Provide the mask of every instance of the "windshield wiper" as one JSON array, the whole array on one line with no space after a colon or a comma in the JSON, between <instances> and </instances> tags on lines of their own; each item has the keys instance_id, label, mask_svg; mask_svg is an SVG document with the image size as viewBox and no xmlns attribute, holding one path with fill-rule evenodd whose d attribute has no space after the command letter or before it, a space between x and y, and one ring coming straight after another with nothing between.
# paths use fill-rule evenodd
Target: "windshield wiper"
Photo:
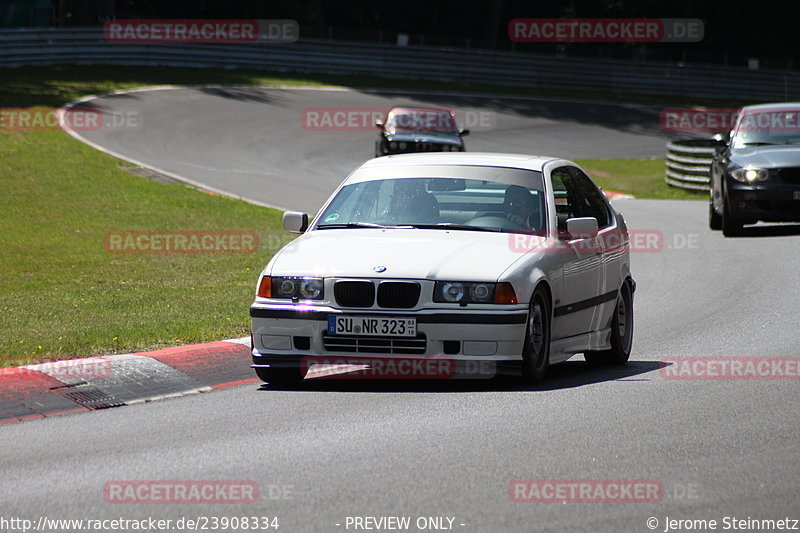
<instances>
[{"instance_id":1,"label":"windshield wiper","mask_svg":"<svg viewBox=\"0 0 800 533\"><path fill-rule=\"evenodd\" d=\"M745 146L766 146L777 145L778 143L762 141L759 141L755 142L743 142L742 145Z\"/></svg>"},{"instance_id":2,"label":"windshield wiper","mask_svg":"<svg viewBox=\"0 0 800 533\"><path fill-rule=\"evenodd\" d=\"M379 224L370 223L364 222L352 222L348 223L326 224L321 224L316 226L317 229L331 229L354 228L386 228L387 226Z\"/></svg>"},{"instance_id":3,"label":"windshield wiper","mask_svg":"<svg viewBox=\"0 0 800 533\"><path fill-rule=\"evenodd\" d=\"M492 228L477 226L473 226L465 224L443 223L436 224L410 224L411 227L419 229L451 229L458 230L477 231L502 232L502 228Z\"/></svg>"}]
</instances>

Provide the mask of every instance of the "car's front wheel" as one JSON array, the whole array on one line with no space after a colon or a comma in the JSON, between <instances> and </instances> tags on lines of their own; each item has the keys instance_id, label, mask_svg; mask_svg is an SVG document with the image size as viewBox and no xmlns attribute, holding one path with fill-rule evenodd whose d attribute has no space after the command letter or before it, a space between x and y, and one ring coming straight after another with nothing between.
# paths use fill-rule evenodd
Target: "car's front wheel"
<instances>
[{"instance_id":1,"label":"car's front wheel","mask_svg":"<svg viewBox=\"0 0 800 533\"><path fill-rule=\"evenodd\" d=\"M584 352L584 358L589 364L598 365L617 365L626 363L629 359L632 348L634 319L632 290L629 282L625 281L621 288L616 307L612 316L611 327L611 348L608 350Z\"/></svg>"},{"instance_id":2,"label":"car's front wheel","mask_svg":"<svg viewBox=\"0 0 800 533\"><path fill-rule=\"evenodd\" d=\"M529 383L538 383L544 379L549 365L551 322L551 313L549 299L546 291L541 287L537 287L531 299L523 355L522 374L523 380Z\"/></svg>"},{"instance_id":3,"label":"car's front wheel","mask_svg":"<svg viewBox=\"0 0 800 533\"><path fill-rule=\"evenodd\" d=\"M261 380L277 386L290 386L299 384L305 378L306 370L299 364L293 364L290 366L272 367L264 368L255 368L256 374Z\"/></svg>"},{"instance_id":4,"label":"car's front wheel","mask_svg":"<svg viewBox=\"0 0 800 533\"><path fill-rule=\"evenodd\" d=\"M740 234L743 226L742 222L736 219L732 216L728 207L728 203L726 198L723 198L723 211L721 219L721 227L723 234L727 237L736 236Z\"/></svg>"},{"instance_id":5,"label":"car's front wheel","mask_svg":"<svg viewBox=\"0 0 800 533\"><path fill-rule=\"evenodd\" d=\"M711 230L722 230L722 218L715 210L713 205L713 201L709 201L709 226Z\"/></svg>"}]
</instances>

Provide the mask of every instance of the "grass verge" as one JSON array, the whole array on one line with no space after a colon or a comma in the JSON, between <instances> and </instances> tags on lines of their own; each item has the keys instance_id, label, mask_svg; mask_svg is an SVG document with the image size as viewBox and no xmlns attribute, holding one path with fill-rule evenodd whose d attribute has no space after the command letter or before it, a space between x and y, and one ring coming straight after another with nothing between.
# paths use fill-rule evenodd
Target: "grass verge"
<instances>
[{"instance_id":1,"label":"grass verge","mask_svg":"<svg viewBox=\"0 0 800 533\"><path fill-rule=\"evenodd\" d=\"M24 132L0 131L0 250L0 269L7 274L0 278L0 367L71 356L128 352L249 335L249 309L258 272L276 250L291 238L280 227L280 212L219 196L215 196L178 184L159 183L131 175L115 160L58 131ZM250 253L109 253L104 240L109 232L134 230L166 232L174 230L256 232L259 245Z\"/></svg>"},{"instance_id":2,"label":"grass verge","mask_svg":"<svg viewBox=\"0 0 800 533\"><path fill-rule=\"evenodd\" d=\"M641 199L707 200L708 193L689 191L670 186L664 181L665 163L664 158L637 159L631 158L619 159L592 159L576 160L603 189L630 194Z\"/></svg>"}]
</instances>

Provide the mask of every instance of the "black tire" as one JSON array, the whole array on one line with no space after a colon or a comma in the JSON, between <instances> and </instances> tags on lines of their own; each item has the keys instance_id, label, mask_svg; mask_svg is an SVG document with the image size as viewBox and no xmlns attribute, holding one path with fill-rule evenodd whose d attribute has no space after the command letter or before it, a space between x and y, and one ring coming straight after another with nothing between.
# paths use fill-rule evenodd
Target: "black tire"
<instances>
[{"instance_id":1,"label":"black tire","mask_svg":"<svg viewBox=\"0 0 800 533\"><path fill-rule=\"evenodd\" d=\"M722 218L715 210L713 206L713 202L709 201L709 226L711 230L717 230L717 231L722 229Z\"/></svg>"},{"instance_id":2,"label":"black tire","mask_svg":"<svg viewBox=\"0 0 800 533\"><path fill-rule=\"evenodd\" d=\"M722 229L723 235L727 237L737 236L741 234L743 225L742 222L732 217L727 204L727 200L723 198L723 211L721 219L722 219Z\"/></svg>"},{"instance_id":3,"label":"black tire","mask_svg":"<svg viewBox=\"0 0 800 533\"><path fill-rule=\"evenodd\" d=\"M630 284L626 281L621 288L611 322L611 349L601 351L589 351L584 353L585 360L591 365L618 365L625 364L629 359L632 348L634 324L633 298Z\"/></svg>"},{"instance_id":4,"label":"black tire","mask_svg":"<svg viewBox=\"0 0 800 533\"><path fill-rule=\"evenodd\" d=\"M549 364L550 351L551 317L551 310L547 292L541 287L537 287L532 295L527 324L525 341L522 356L523 360L521 372L523 380L527 383L539 383L545 378Z\"/></svg>"},{"instance_id":5,"label":"black tire","mask_svg":"<svg viewBox=\"0 0 800 533\"><path fill-rule=\"evenodd\" d=\"M284 366L281 367L255 368L256 374L262 381L267 382L272 385L281 386L290 386L299 384L305 377L307 370L298 365L293 365L288 367Z\"/></svg>"}]
</instances>

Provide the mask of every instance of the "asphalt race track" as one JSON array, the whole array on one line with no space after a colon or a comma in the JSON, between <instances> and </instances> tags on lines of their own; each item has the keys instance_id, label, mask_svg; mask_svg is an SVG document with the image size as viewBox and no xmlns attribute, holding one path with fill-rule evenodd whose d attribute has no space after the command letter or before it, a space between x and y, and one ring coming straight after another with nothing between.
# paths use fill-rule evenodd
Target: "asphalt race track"
<instances>
[{"instance_id":1,"label":"asphalt race track","mask_svg":"<svg viewBox=\"0 0 800 533\"><path fill-rule=\"evenodd\" d=\"M661 361L668 358L798 356L798 226L756 227L743 237L726 239L708 229L706 202L623 200L615 202L633 230L661 231L660 248L631 254L637 284L634 356L625 367L593 370L580 357L552 368L550 378L540 387L525 387L510 379L470 382L307 381L297 392L252 384L166 401L5 425L0 431L3 514L9 516L63 518L178 518L205 516L278 516L282 531L344 531L347 516L455 517L453 530L468 532L537 531L664 531L666 518L722 520L726 517L761 519L798 518L799 468L798 379L702 380L667 379ZM497 111L495 127L467 136L468 149L555 153L569 158L662 155L664 140L657 132L657 114L632 107L483 98L409 97L333 92L192 89L140 93L97 100L102 109L141 109L142 127L132 132L85 132L85 136L113 151L219 189L269 204L314 211L350 169L371 155L375 132L308 132L298 125L303 107L382 106L413 101ZM250 480L262 487L259 503L247 505L131 505L106 503L103 486L113 480ZM598 479L657 480L664 484L663 497L655 503L512 503L508 485L516 479L563 480ZM658 519L656 528L647 528L650 517Z\"/></svg>"},{"instance_id":2,"label":"asphalt race track","mask_svg":"<svg viewBox=\"0 0 800 533\"><path fill-rule=\"evenodd\" d=\"M84 106L121 117L133 116L132 121L119 120L120 126L79 132L85 138L116 153L221 190L270 205L316 212L345 176L367 158L373 157L377 130L371 121L358 121L361 132L342 129L315 130L304 112L324 108L329 111L367 111L400 105L443 106L454 108L471 132L465 139L468 151L557 154L566 158L641 157L664 156L666 140L658 129L658 109L639 106L517 98L439 95L419 96L353 91L287 90L260 88L206 88L131 92L94 99ZM322 129L323 120L315 122Z\"/></svg>"}]
</instances>

